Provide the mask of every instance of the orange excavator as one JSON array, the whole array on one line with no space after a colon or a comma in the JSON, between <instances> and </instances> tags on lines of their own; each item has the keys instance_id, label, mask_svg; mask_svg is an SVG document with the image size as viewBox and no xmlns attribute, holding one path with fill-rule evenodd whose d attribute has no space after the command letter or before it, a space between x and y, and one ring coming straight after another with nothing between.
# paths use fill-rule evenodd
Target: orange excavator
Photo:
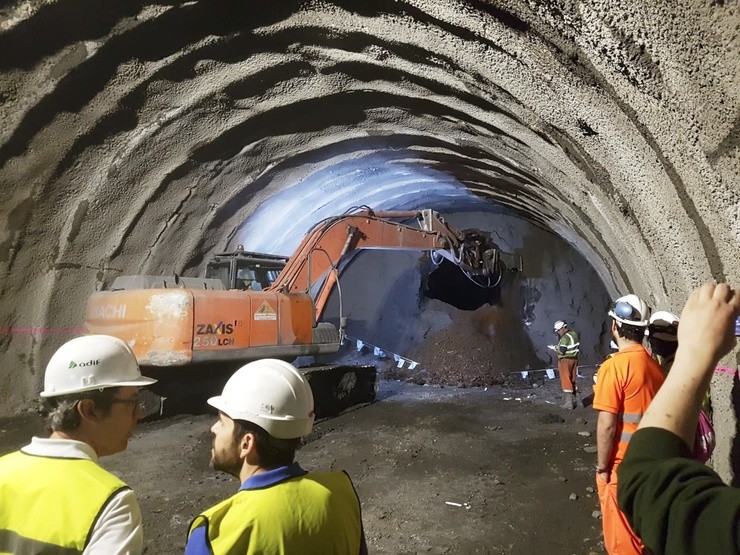
<instances>
[{"instance_id":1,"label":"orange excavator","mask_svg":"<svg viewBox=\"0 0 740 555\"><path fill-rule=\"evenodd\" d=\"M329 218L319 222L309 231L291 258L246 252L239 248L234 252L216 254L208 264L204 278L169 276L122 276L115 279L109 290L93 293L88 302L84 326L89 333L113 335L127 341L143 367L180 367L206 363L239 362L268 357L292 360L299 356L336 353L341 345L346 320L340 313L339 326L321 320L324 307L339 276L342 260L349 252L361 249L394 249L430 251L435 258L443 257L453 262L472 280L484 287L496 286L506 268L521 270L521 259L516 255L501 252L488 233L477 230L456 231L434 210L378 212L367 209L358 212ZM402 223L416 219L417 227Z\"/></svg>"}]
</instances>

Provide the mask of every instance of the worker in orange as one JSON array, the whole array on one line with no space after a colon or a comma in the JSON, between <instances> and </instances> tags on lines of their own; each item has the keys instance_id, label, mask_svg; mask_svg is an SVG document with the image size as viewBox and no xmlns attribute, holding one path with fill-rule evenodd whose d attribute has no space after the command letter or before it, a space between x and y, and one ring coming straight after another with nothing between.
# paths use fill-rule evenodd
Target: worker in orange
<instances>
[{"instance_id":1,"label":"worker in orange","mask_svg":"<svg viewBox=\"0 0 740 555\"><path fill-rule=\"evenodd\" d=\"M571 330L566 322L559 320L554 323L553 330L558 335L559 340L557 345L549 345L548 348L556 353L558 358L558 369L561 382L564 403L561 408L572 410L576 408L577 404L576 396L577 390L576 383L579 349L579 336L575 330Z\"/></svg>"},{"instance_id":2,"label":"worker in orange","mask_svg":"<svg viewBox=\"0 0 740 555\"><path fill-rule=\"evenodd\" d=\"M664 381L664 373L642 344L649 321L647 304L633 293L617 299L608 313L611 319L611 334L619 350L602 364L598 371L598 380L594 388L593 408L598 411L597 426L597 458L596 481L602 513L602 524L606 550L611 555L643 554L643 544L630 527L627 520L617 504L617 470L625 454L629 442L648 406Z\"/></svg>"},{"instance_id":3,"label":"worker in orange","mask_svg":"<svg viewBox=\"0 0 740 555\"><path fill-rule=\"evenodd\" d=\"M620 489L619 496L620 505L642 536L651 552L657 554L683 555L740 553L740 535L738 531L738 516L740 512L740 489L725 484L713 470L691 459L691 448L704 393L708 389L716 364L735 347L740 333L740 292L725 283L707 283L691 293L681 314L680 339L675 363L648 410L632 440L619 470ZM735 451L730 462L734 467L738 460Z\"/></svg>"},{"instance_id":4,"label":"worker in orange","mask_svg":"<svg viewBox=\"0 0 740 555\"><path fill-rule=\"evenodd\" d=\"M97 458L124 451L141 414L139 388L155 383L154 379L143 377L132 350L120 339L104 335L91 335L72 339L58 349L47 365L41 396L51 434L48 438L34 437L29 445L0 458L0 553L27 553L136 555L143 552L142 516L135 494L121 479L102 468Z\"/></svg>"},{"instance_id":5,"label":"worker in orange","mask_svg":"<svg viewBox=\"0 0 740 555\"><path fill-rule=\"evenodd\" d=\"M221 395L210 399L208 403L219 410L219 418L211 429L213 436L211 462L214 468L239 478L241 485L236 494L205 511L191 522L185 555L214 555L242 553L259 553L265 555L367 555L367 549L362 524L359 500L349 476L344 472L306 472L295 460L295 453L305 435L310 434L314 420L314 403L312 391L305 377L289 363L275 359L262 359L243 366L228 380Z\"/></svg>"}]
</instances>

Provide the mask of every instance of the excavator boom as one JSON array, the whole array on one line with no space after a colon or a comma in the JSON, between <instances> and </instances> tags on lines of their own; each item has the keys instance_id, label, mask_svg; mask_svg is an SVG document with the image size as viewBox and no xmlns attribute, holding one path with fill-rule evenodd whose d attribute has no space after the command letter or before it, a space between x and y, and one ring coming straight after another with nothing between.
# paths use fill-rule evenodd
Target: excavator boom
<instances>
[{"instance_id":1,"label":"excavator boom","mask_svg":"<svg viewBox=\"0 0 740 555\"><path fill-rule=\"evenodd\" d=\"M222 361L246 361L267 356L291 360L298 356L337 352L341 343L341 332L331 323L321 321L323 310L338 277L342 257L357 249L393 249L430 251L455 263L469 276L485 286L495 285L506 267L501 259L502 254L487 232L476 230L457 231L448 225L440 215L432 210L376 212L368 210L325 219L312 227L291 258L242 251L216 254L208 266L205 277L121 276L116 279L109 290L93 293L88 302L85 326L90 333L110 334L121 338L131 346L141 364L149 366L175 366ZM405 223L416 219L416 227Z\"/></svg>"},{"instance_id":2,"label":"excavator boom","mask_svg":"<svg viewBox=\"0 0 740 555\"><path fill-rule=\"evenodd\" d=\"M458 231L449 226L437 212L428 209L417 211L392 211L376 212L368 210L353 214L334 217L323 220L310 230L270 289L286 292L309 292L316 282L324 280L315 299L315 318L319 320L332 289L337 280L338 264L346 254L353 250L366 249L426 250L438 252L456 264L470 276L484 277L486 283L496 282L504 268L500 260L498 247L491 241L489 233L473 230ZM419 227L415 227L402 223L415 218Z\"/></svg>"}]
</instances>

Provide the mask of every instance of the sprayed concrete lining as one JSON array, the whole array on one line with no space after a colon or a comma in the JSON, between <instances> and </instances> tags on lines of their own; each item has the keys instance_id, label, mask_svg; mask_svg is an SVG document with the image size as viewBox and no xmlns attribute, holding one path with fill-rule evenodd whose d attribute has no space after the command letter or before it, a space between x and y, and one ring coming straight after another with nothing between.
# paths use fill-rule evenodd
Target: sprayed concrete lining
<instances>
[{"instance_id":1,"label":"sprayed concrete lining","mask_svg":"<svg viewBox=\"0 0 740 555\"><path fill-rule=\"evenodd\" d=\"M608 298L629 290L645 297L653 307L678 311L692 287L711 278L740 284L740 125L739 8L734 2L512 1L249 2L241 8L207 1L102 4L88 0L6 2L0 11L0 266L2 274L0 412L7 415L30 406L40 385L45 360L80 324L86 297L123 273L198 275L210 253L242 241L262 242L267 251L289 254L303 231L316 220L362 203L381 208L432 207L458 217L489 212L485 225L515 243L517 236L551 234L565 255L533 266L556 277L539 293L536 309L544 315L573 314L599 338L603 324L600 313ZM716 460L719 469L727 473L735 426L734 380L720 373L711 386L720 438ZM554 286L573 273L565 260L582 260L595 277L561 290ZM584 289L591 300L576 305L571 290ZM517 224L499 227L501 209ZM737 370L737 350L722 363ZM249 222L261 221L257 238Z\"/></svg>"}]
</instances>

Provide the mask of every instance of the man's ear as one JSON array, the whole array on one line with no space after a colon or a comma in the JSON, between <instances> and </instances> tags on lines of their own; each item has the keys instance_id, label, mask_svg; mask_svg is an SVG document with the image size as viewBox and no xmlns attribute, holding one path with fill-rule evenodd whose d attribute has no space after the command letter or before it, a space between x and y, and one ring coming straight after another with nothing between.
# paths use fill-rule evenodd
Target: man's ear
<instances>
[{"instance_id":1,"label":"man's ear","mask_svg":"<svg viewBox=\"0 0 740 555\"><path fill-rule=\"evenodd\" d=\"M246 432L242 437L239 442L239 454L241 459L245 459L249 456L251 456L256 453L256 436L250 432Z\"/></svg>"},{"instance_id":2,"label":"man's ear","mask_svg":"<svg viewBox=\"0 0 740 555\"><path fill-rule=\"evenodd\" d=\"M77 402L76 409L78 413L83 420L96 421L100 419L100 416L96 409L94 401L90 399L84 399Z\"/></svg>"}]
</instances>

